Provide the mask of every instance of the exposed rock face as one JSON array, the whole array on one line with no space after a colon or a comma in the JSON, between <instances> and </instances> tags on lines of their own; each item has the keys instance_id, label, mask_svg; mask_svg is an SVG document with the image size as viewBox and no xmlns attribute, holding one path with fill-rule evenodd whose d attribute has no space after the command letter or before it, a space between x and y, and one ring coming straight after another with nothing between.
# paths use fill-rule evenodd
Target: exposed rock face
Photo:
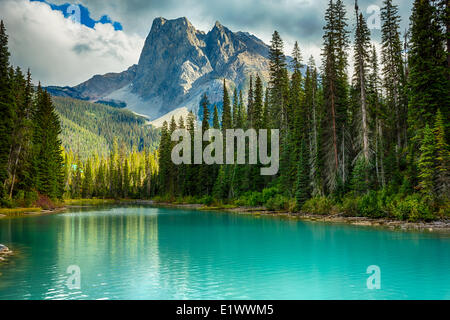
<instances>
[{"instance_id":1,"label":"exposed rock face","mask_svg":"<svg viewBox=\"0 0 450 320\"><path fill-rule=\"evenodd\" d=\"M222 82L224 78L232 91L235 87L245 92L250 75L259 74L265 83L268 79L269 62L268 58L269 47L257 38L247 33L240 32L234 33L217 22L213 28L207 34L198 30L185 18L170 20L162 18L155 18L151 30L146 40L138 65L134 66L122 73L97 76L73 88L50 88L51 94L70 96L76 98L94 101L101 100L110 100L126 102L128 108L136 112L147 116L152 120L162 116L176 109L185 108L196 112L203 93L207 93L211 103L220 102L222 94Z\"/></svg>"},{"instance_id":2,"label":"exposed rock face","mask_svg":"<svg viewBox=\"0 0 450 320\"><path fill-rule=\"evenodd\" d=\"M125 71L120 73L109 73L101 76L97 75L85 82L73 88L77 90L77 91L82 92L84 96L90 99L98 100L123 87L129 84L134 79L136 75L137 65L134 65Z\"/></svg>"}]
</instances>

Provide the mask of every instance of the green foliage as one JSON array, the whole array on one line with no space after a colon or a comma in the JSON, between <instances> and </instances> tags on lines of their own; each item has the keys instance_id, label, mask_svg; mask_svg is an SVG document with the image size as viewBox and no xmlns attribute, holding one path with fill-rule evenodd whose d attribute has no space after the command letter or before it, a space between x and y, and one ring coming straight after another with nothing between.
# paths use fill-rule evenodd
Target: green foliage
<instances>
[{"instance_id":1,"label":"green foliage","mask_svg":"<svg viewBox=\"0 0 450 320\"><path fill-rule=\"evenodd\" d=\"M433 195L433 183L435 171L435 142L434 135L431 129L427 125L424 131L424 137L422 143L421 150L420 148L421 153L418 164L419 173L418 177L420 182L421 192L426 195Z\"/></svg>"},{"instance_id":2,"label":"green foliage","mask_svg":"<svg viewBox=\"0 0 450 320\"><path fill-rule=\"evenodd\" d=\"M417 194L413 194L405 197L405 198L398 196L389 204L389 210L393 217L399 220L405 220L409 221L414 222L421 220L433 220L434 216L432 208L432 202L430 198Z\"/></svg>"},{"instance_id":3,"label":"green foliage","mask_svg":"<svg viewBox=\"0 0 450 320\"><path fill-rule=\"evenodd\" d=\"M265 202L265 206L268 210L273 211L289 211L291 208L291 202L289 198L279 194L274 197L269 199Z\"/></svg>"},{"instance_id":4,"label":"green foliage","mask_svg":"<svg viewBox=\"0 0 450 320\"><path fill-rule=\"evenodd\" d=\"M310 199L303 205L302 210L303 211L311 214L326 215L330 214L333 212L334 202L330 199L327 197L315 197Z\"/></svg>"},{"instance_id":5,"label":"green foliage","mask_svg":"<svg viewBox=\"0 0 450 320\"><path fill-rule=\"evenodd\" d=\"M84 101L60 97L53 97L56 110L61 119L62 131L61 137L63 145L66 150L71 150L78 155L80 159L85 160L94 154L106 156L112 150L115 139L120 145L124 145L127 151L131 151L135 149L142 151L149 148L156 149L160 139L160 131L150 126L146 125L146 119L133 113L129 110L119 109L104 105L91 103Z\"/></svg>"}]
</instances>

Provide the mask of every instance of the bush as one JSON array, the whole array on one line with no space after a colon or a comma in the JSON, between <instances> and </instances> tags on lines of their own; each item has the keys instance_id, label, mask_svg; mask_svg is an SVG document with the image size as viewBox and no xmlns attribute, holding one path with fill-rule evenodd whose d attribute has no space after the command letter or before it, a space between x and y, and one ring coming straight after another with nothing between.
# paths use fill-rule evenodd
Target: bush
<instances>
[{"instance_id":1,"label":"bush","mask_svg":"<svg viewBox=\"0 0 450 320\"><path fill-rule=\"evenodd\" d=\"M214 202L214 200L212 196L205 195L205 196L201 198L199 202L201 203L199 204L202 204L206 206L211 206Z\"/></svg>"},{"instance_id":2,"label":"bush","mask_svg":"<svg viewBox=\"0 0 450 320\"><path fill-rule=\"evenodd\" d=\"M358 199L353 196L354 195L349 195L344 198L342 203L340 207L340 211L346 216L349 216L354 217L359 215L360 213L358 209Z\"/></svg>"},{"instance_id":3,"label":"bush","mask_svg":"<svg viewBox=\"0 0 450 320\"><path fill-rule=\"evenodd\" d=\"M290 208L290 199L281 195L278 194L273 198L268 199L266 203L265 202L265 207L270 211L278 211L283 210L288 211Z\"/></svg>"},{"instance_id":4,"label":"bush","mask_svg":"<svg viewBox=\"0 0 450 320\"><path fill-rule=\"evenodd\" d=\"M276 196L281 194L281 193L278 188L272 187L273 188L268 188L263 190L262 193L262 203L265 203L271 199L275 198Z\"/></svg>"},{"instance_id":5,"label":"bush","mask_svg":"<svg viewBox=\"0 0 450 320\"><path fill-rule=\"evenodd\" d=\"M39 200L39 196L37 192L35 191L30 191L25 193L24 202L25 202L25 206L29 206L35 203Z\"/></svg>"},{"instance_id":6,"label":"bush","mask_svg":"<svg viewBox=\"0 0 450 320\"><path fill-rule=\"evenodd\" d=\"M14 203L11 199L7 198L1 198L0 201L0 207L5 208L12 208L14 207Z\"/></svg>"},{"instance_id":7,"label":"bush","mask_svg":"<svg viewBox=\"0 0 450 320\"><path fill-rule=\"evenodd\" d=\"M322 215L327 215L332 213L334 204L333 201L326 197L314 197L306 202L303 206L302 210L308 213Z\"/></svg>"},{"instance_id":8,"label":"bush","mask_svg":"<svg viewBox=\"0 0 450 320\"><path fill-rule=\"evenodd\" d=\"M258 192L247 192L242 196L238 199L234 201L234 204L238 206L254 207L261 206L264 204L263 197L262 193Z\"/></svg>"},{"instance_id":9,"label":"bush","mask_svg":"<svg viewBox=\"0 0 450 320\"><path fill-rule=\"evenodd\" d=\"M403 199L399 196L392 201L389 206L390 213L397 219L402 220L407 220L413 222L421 220L433 220L434 218L431 201L432 200L418 194L410 195Z\"/></svg>"},{"instance_id":10,"label":"bush","mask_svg":"<svg viewBox=\"0 0 450 320\"><path fill-rule=\"evenodd\" d=\"M370 191L370 192L359 198L357 207L360 215L367 217L374 218L378 218L384 216L382 209L381 209L379 201L377 192L373 191Z\"/></svg>"}]
</instances>

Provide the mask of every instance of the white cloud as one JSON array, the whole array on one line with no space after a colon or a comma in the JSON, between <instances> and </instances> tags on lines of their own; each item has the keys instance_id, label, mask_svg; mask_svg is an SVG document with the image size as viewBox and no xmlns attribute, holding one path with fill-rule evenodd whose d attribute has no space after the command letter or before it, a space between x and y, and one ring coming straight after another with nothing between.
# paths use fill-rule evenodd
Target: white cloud
<instances>
[{"instance_id":1,"label":"white cloud","mask_svg":"<svg viewBox=\"0 0 450 320\"><path fill-rule=\"evenodd\" d=\"M4 20L9 37L9 47L11 54L11 63L24 69L31 68L34 82L40 81L45 85L66 85L71 86L81 83L96 74L102 74L110 72L121 72L137 62L145 40L137 35L114 30L113 26L109 24L96 24L95 28L91 29L65 18L61 12L51 10L48 5L38 2L30 2L26 0L0 0L0 18Z\"/></svg>"}]
</instances>

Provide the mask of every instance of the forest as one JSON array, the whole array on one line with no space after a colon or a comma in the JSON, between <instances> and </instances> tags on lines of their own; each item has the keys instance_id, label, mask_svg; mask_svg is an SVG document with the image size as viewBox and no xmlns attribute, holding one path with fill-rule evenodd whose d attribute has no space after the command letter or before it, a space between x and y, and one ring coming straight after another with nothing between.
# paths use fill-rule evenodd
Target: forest
<instances>
[{"instance_id":1,"label":"forest","mask_svg":"<svg viewBox=\"0 0 450 320\"><path fill-rule=\"evenodd\" d=\"M83 102L52 98L43 89L31 86L31 74L9 66L6 30L2 22L0 38L0 128L2 139L0 143L0 178L3 206L17 205L24 201L33 201L43 195L51 199L88 198L130 198L183 203L200 203L210 206L239 206L264 207L269 210L323 214L341 213L349 216L384 217L411 221L441 219L450 217L450 157L449 140L450 70L449 9L447 0L414 0L409 30L401 33L398 7L390 0L384 0L381 12L381 50L371 43L371 32L362 13L356 4L354 13L348 13L343 0L330 0L325 15L321 66L316 66L312 57L304 61L300 45L296 42L289 65L281 35L275 30L270 47L270 81L266 86L257 74L250 76L248 96L244 96L224 80L220 114L217 106L211 106L205 93L200 105L201 124L192 113L185 119L175 119L163 125L158 151L153 149L156 132L138 132L138 119L129 135L122 129L111 129L95 120L100 111L91 110L92 118L80 110L100 105L83 106ZM185 128L193 135L196 128L206 131L211 127L223 130L235 128L280 129L280 170L276 176L260 176L260 165L174 165L171 160L171 152L176 143L171 141L171 133L178 128ZM76 127L86 123L94 129L83 135L97 141L101 137L106 140L95 155L79 149L80 142L66 140L67 149L63 148L60 134L63 127L68 131L83 131ZM352 15L355 26L352 32L349 19ZM58 110L58 106L72 105L64 110ZM144 136L136 144L134 136ZM77 114L68 117L67 109Z\"/></svg>"},{"instance_id":2,"label":"forest","mask_svg":"<svg viewBox=\"0 0 450 320\"><path fill-rule=\"evenodd\" d=\"M295 44L291 66L287 64L282 40L277 30L273 34L270 51L270 83L265 89L259 76L251 77L249 95L244 99L241 92L230 90L224 80L223 93L223 111L220 119L216 106L211 116L208 96L204 96L200 106L203 116L201 127L204 133L211 126L224 130L234 128L281 129L279 175L270 178L259 176L259 166L243 165L174 165L171 161L171 151L175 145L171 140L171 133L178 128L187 128L193 136L195 125L193 114L186 119L174 119L163 126L159 156L158 194L161 201L200 202L211 205L230 204L255 207L264 206L268 209L294 212L301 211L319 214L342 213L352 216L389 217L404 220L430 220L449 216L449 111L450 99L449 17L448 1L415 0L409 29L404 35L400 31L400 19L397 6L390 0L385 0L381 11L382 29L381 53L371 42L371 34L366 21L356 2L354 16L354 43L350 43L350 29L344 1L330 1L325 16L321 69L316 68L312 56L306 64L306 75L302 74L303 60L299 44ZM353 76L349 76L349 54L353 51Z\"/></svg>"}]
</instances>

